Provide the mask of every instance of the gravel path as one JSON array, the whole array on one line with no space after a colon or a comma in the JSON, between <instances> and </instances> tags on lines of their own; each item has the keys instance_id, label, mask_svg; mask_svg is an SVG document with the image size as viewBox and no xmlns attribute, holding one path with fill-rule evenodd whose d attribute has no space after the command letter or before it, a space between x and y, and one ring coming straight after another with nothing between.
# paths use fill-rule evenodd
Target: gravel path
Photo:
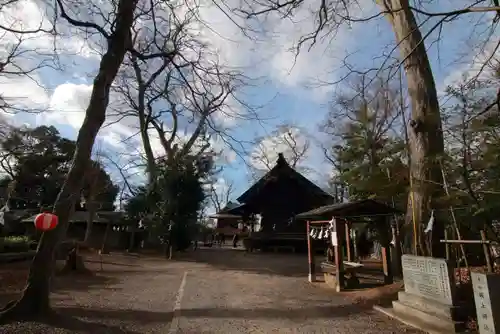
<instances>
[{"instance_id":1,"label":"gravel path","mask_svg":"<svg viewBox=\"0 0 500 334\"><path fill-rule=\"evenodd\" d=\"M62 316L48 324L31 322L15 323L0 328L0 333L96 333L124 333L128 334L137 333L167 333L172 319L172 302L175 298L182 276L183 271L179 271L177 263L169 263L165 259L143 258L135 258L127 256L108 256L103 265L104 271L100 271L100 265L94 262L86 264L97 273L94 277L81 276L67 277L55 283L56 291L52 296L54 307Z\"/></svg>"},{"instance_id":2,"label":"gravel path","mask_svg":"<svg viewBox=\"0 0 500 334\"><path fill-rule=\"evenodd\" d=\"M76 277L59 282L53 295L53 303L62 316L56 323L48 324L30 322L15 323L0 327L0 333L165 333L338 333L419 333L362 306L354 305L334 293L307 283L303 270L305 266L303 257L290 255L262 255L226 250L202 250L184 260L168 261L161 258L118 256L108 256L102 273L98 271L99 265L90 262L89 267L99 272L93 277Z\"/></svg>"}]
</instances>

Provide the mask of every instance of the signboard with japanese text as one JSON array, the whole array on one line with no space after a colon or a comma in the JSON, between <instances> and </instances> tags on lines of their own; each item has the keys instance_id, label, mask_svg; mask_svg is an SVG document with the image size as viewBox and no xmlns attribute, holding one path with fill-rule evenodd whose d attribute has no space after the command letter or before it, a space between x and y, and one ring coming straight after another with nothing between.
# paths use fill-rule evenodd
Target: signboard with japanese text
<instances>
[{"instance_id":1,"label":"signboard with japanese text","mask_svg":"<svg viewBox=\"0 0 500 334\"><path fill-rule=\"evenodd\" d=\"M477 315L478 330L480 334L493 334L500 333L500 275L496 274L487 274L471 272L471 276L473 287L474 297Z\"/></svg>"},{"instance_id":2,"label":"signboard with japanese text","mask_svg":"<svg viewBox=\"0 0 500 334\"><path fill-rule=\"evenodd\" d=\"M445 305L453 305L452 293L449 273L448 268L448 263L443 259L410 255L406 254L402 256L402 264L405 292L439 302Z\"/></svg>"}]
</instances>

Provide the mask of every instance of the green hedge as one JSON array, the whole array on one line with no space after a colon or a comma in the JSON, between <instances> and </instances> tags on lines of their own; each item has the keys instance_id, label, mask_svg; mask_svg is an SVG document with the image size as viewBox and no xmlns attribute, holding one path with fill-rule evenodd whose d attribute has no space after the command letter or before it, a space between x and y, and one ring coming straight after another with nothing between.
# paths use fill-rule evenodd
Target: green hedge
<instances>
[{"instance_id":1,"label":"green hedge","mask_svg":"<svg viewBox=\"0 0 500 334\"><path fill-rule=\"evenodd\" d=\"M6 237L1 238L0 243L0 253L15 253L26 252L30 250L35 250L37 246L37 243L26 236L12 236Z\"/></svg>"}]
</instances>

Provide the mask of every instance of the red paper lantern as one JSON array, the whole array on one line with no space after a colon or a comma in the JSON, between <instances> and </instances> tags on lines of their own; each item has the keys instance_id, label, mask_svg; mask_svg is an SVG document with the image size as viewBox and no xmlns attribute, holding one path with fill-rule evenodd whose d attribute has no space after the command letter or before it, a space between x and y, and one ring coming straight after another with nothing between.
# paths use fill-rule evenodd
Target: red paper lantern
<instances>
[{"instance_id":1,"label":"red paper lantern","mask_svg":"<svg viewBox=\"0 0 500 334\"><path fill-rule=\"evenodd\" d=\"M51 213L41 213L36 216L34 222L36 230L47 231L54 229L58 224L58 217L55 215Z\"/></svg>"}]
</instances>

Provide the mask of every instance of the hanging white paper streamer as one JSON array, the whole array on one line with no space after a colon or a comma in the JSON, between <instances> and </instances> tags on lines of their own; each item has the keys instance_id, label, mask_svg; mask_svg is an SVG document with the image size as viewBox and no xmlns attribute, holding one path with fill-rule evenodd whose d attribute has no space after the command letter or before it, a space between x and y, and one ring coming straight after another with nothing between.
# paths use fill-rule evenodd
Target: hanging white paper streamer
<instances>
[{"instance_id":1,"label":"hanging white paper streamer","mask_svg":"<svg viewBox=\"0 0 500 334\"><path fill-rule=\"evenodd\" d=\"M331 218L333 219L329 222L329 230L331 231L335 231L335 218Z\"/></svg>"},{"instance_id":2,"label":"hanging white paper streamer","mask_svg":"<svg viewBox=\"0 0 500 334\"><path fill-rule=\"evenodd\" d=\"M7 204L5 204L4 207L0 208L0 225L5 225L5 212L9 212L9 208Z\"/></svg>"},{"instance_id":3,"label":"hanging white paper streamer","mask_svg":"<svg viewBox=\"0 0 500 334\"><path fill-rule=\"evenodd\" d=\"M428 233L432 231L434 220L434 210L431 211L431 216L427 225L426 230L425 228L424 233Z\"/></svg>"},{"instance_id":4,"label":"hanging white paper streamer","mask_svg":"<svg viewBox=\"0 0 500 334\"><path fill-rule=\"evenodd\" d=\"M326 230L325 228L324 235L324 239L327 240L328 240L328 239L330 236L330 232L328 228Z\"/></svg>"}]
</instances>

